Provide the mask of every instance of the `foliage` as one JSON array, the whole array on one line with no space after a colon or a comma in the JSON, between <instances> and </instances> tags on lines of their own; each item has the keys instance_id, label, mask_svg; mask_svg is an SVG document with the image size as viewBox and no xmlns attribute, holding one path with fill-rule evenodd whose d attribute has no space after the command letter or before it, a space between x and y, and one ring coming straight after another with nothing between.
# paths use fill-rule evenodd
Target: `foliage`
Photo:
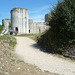
<instances>
[{"instance_id":1,"label":"foliage","mask_svg":"<svg viewBox=\"0 0 75 75\"><path fill-rule=\"evenodd\" d=\"M23 34L19 35L16 36L18 36L22 37L20 36L27 37L28 37L36 41L40 38L41 34ZM42 32L42 34L43 34L43 33Z\"/></svg>"},{"instance_id":2,"label":"foliage","mask_svg":"<svg viewBox=\"0 0 75 75\"><path fill-rule=\"evenodd\" d=\"M2 19L2 25L0 25L0 35L4 27L4 21Z\"/></svg>"},{"instance_id":3,"label":"foliage","mask_svg":"<svg viewBox=\"0 0 75 75\"><path fill-rule=\"evenodd\" d=\"M0 34L2 32L3 28L2 24L1 26L0 24Z\"/></svg>"},{"instance_id":4,"label":"foliage","mask_svg":"<svg viewBox=\"0 0 75 75\"><path fill-rule=\"evenodd\" d=\"M64 52L64 48L69 44L73 44L71 43L75 44L75 0L62 0L64 1L59 1L56 7L55 6L51 12L51 17L49 21L49 26L51 27L47 32L47 33L42 36L39 41L39 44L45 48L47 48L49 51L50 47L54 52L63 53Z\"/></svg>"},{"instance_id":5,"label":"foliage","mask_svg":"<svg viewBox=\"0 0 75 75\"><path fill-rule=\"evenodd\" d=\"M4 21L2 19L2 26L4 26Z\"/></svg>"}]
</instances>

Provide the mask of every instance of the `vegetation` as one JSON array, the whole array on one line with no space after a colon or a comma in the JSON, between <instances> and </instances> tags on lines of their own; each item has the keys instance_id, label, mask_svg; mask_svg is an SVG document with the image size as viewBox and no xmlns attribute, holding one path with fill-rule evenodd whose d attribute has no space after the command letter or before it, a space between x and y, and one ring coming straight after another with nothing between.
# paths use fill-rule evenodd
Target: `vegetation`
<instances>
[{"instance_id":1,"label":"vegetation","mask_svg":"<svg viewBox=\"0 0 75 75\"><path fill-rule=\"evenodd\" d=\"M19 35L16 36L19 36L28 37L36 41L37 42L41 35L42 34L23 34Z\"/></svg>"},{"instance_id":2,"label":"vegetation","mask_svg":"<svg viewBox=\"0 0 75 75\"><path fill-rule=\"evenodd\" d=\"M4 27L5 26L0 25L0 33L1 33Z\"/></svg>"},{"instance_id":3,"label":"vegetation","mask_svg":"<svg viewBox=\"0 0 75 75\"><path fill-rule=\"evenodd\" d=\"M2 35L4 36L0 36L0 42L4 43L8 44L7 43L12 47L14 47L16 44L16 39L12 37L11 37L8 35Z\"/></svg>"},{"instance_id":4,"label":"vegetation","mask_svg":"<svg viewBox=\"0 0 75 75\"><path fill-rule=\"evenodd\" d=\"M2 26L4 26L4 21L2 19Z\"/></svg>"},{"instance_id":5,"label":"vegetation","mask_svg":"<svg viewBox=\"0 0 75 75\"><path fill-rule=\"evenodd\" d=\"M2 21L2 25L0 25L0 33L1 35L3 28L4 30L4 21Z\"/></svg>"},{"instance_id":6,"label":"vegetation","mask_svg":"<svg viewBox=\"0 0 75 75\"><path fill-rule=\"evenodd\" d=\"M42 48L43 46L46 50L46 51L54 53L64 54L62 53L65 52L66 47L69 45L74 44L75 46L75 0L61 0L63 1L58 1L58 3L56 7L55 6L51 12L51 18L49 19L49 23L50 29L43 35L41 37L38 42L41 46Z\"/></svg>"}]
</instances>

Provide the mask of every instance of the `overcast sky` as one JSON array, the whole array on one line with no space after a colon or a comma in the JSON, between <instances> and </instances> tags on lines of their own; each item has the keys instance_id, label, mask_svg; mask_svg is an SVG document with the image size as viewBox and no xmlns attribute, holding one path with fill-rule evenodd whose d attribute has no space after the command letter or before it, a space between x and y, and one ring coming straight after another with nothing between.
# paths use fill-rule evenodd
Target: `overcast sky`
<instances>
[{"instance_id":1,"label":"overcast sky","mask_svg":"<svg viewBox=\"0 0 75 75\"><path fill-rule=\"evenodd\" d=\"M10 18L9 19L11 18L11 14L10 13L11 9L18 7L23 8L29 9L28 10L29 14L29 18L34 20L34 22L39 22L37 21L43 22L44 20L45 13L46 14L50 12L50 9L48 8L52 8L52 5L55 5L57 2L57 0L0 0L0 25L2 23L2 19Z\"/></svg>"}]
</instances>

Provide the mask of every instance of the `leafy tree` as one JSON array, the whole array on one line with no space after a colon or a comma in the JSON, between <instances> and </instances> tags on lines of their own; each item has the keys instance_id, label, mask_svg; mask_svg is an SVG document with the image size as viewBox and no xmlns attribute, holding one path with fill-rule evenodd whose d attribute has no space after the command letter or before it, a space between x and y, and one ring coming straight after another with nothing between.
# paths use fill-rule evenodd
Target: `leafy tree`
<instances>
[{"instance_id":1,"label":"leafy tree","mask_svg":"<svg viewBox=\"0 0 75 75\"><path fill-rule=\"evenodd\" d=\"M49 21L49 24L50 28L45 35L42 36L41 40L39 40L39 43L40 45L43 44L42 46L48 49L52 48L54 52L57 52L62 53L63 52L65 47L69 44L75 44L75 0L61 0L63 1L58 1L58 3L56 7L55 6L51 12L51 17Z\"/></svg>"},{"instance_id":2,"label":"leafy tree","mask_svg":"<svg viewBox=\"0 0 75 75\"><path fill-rule=\"evenodd\" d=\"M2 32L3 28L2 24L1 26L0 24L0 34Z\"/></svg>"},{"instance_id":3,"label":"leafy tree","mask_svg":"<svg viewBox=\"0 0 75 75\"><path fill-rule=\"evenodd\" d=\"M4 21L2 19L2 26L4 26Z\"/></svg>"}]
</instances>

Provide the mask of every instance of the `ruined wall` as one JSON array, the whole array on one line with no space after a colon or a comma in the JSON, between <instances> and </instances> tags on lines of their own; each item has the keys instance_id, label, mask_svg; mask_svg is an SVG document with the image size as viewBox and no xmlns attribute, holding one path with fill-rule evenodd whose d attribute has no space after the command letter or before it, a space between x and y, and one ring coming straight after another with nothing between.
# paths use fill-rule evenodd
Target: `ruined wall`
<instances>
[{"instance_id":1,"label":"ruined wall","mask_svg":"<svg viewBox=\"0 0 75 75\"><path fill-rule=\"evenodd\" d=\"M3 19L2 22L4 22L4 28L7 30L9 30L9 23L11 22L10 19Z\"/></svg>"},{"instance_id":2,"label":"ruined wall","mask_svg":"<svg viewBox=\"0 0 75 75\"><path fill-rule=\"evenodd\" d=\"M25 34L29 33L28 20L28 10L24 8L13 8L11 11L11 29L15 31L18 31L18 34Z\"/></svg>"},{"instance_id":3,"label":"ruined wall","mask_svg":"<svg viewBox=\"0 0 75 75\"><path fill-rule=\"evenodd\" d=\"M9 31L9 23L11 23L11 20L9 19L4 19L3 18L2 23L4 23L4 30L2 32L3 34L7 34Z\"/></svg>"},{"instance_id":4,"label":"ruined wall","mask_svg":"<svg viewBox=\"0 0 75 75\"><path fill-rule=\"evenodd\" d=\"M27 20L30 22L28 22L29 28L29 33L33 33L34 31L33 23L34 23L32 19Z\"/></svg>"},{"instance_id":5,"label":"ruined wall","mask_svg":"<svg viewBox=\"0 0 75 75\"><path fill-rule=\"evenodd\" d=\"M51 13L47 13L49 14L45 14L45 22L49 22L49 21L51 18Z\"/></svg>"},{"instance_id":6,"label":"ruined wall","mask_svg":"<svg viewBox=\"0 0 75 75\"><path fill-rule=\"evenodd\" d=\"M48 26L47 26L45 22L33 22L33 20L31 19L29 19L29 33L33 34L38 33L40 33L44 31L50 27Z\"/></svg>"},{"instance_id":7,"label":"ruined wall","mask_svg":"<svg viewBox=\"0 0 75 75\"><path fill-rule=\"evenodd\" d=\"M34 33L41 33L45 31L45 30L49 28L49 26L47 26L45 22L34 22Z\"/></svg>"},{"instance_id":8,"label":"ruined wall","mask_svg":"<svg viewBox=\"0 0 75 75\"><path fill-rule=\"evenodd\" d=\"M33 22L33 20L32 19L28 19L28 10L24 8L13 8L11 11L11 30L19 32L17 33L20 34L29 34L27 33L31 34L40 33L44 31L49 28L46 24L45 22Z\"/></svg>"}]
</instances>

